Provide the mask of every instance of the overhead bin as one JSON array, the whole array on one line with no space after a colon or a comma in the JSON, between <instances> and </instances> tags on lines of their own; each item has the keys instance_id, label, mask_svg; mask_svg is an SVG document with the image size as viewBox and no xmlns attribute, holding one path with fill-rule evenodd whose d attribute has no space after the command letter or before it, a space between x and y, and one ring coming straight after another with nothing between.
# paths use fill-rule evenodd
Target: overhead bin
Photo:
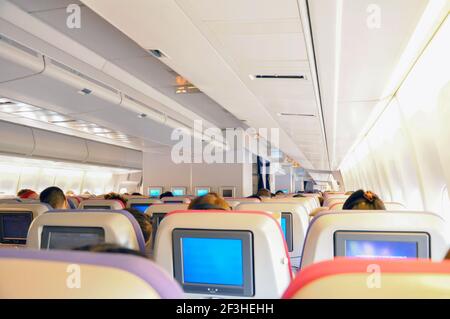
<instances>
[{"instance_id":1,"label":"overhead bin","mask_svg":"<svg viewBox=\"0 0 450 319\"><path fill-rule=\"evenodd\" d=\"M56 160L62 160L81 163L90 163L94 164L136 169L142 170L142 152L117 146L84 139L72 136L39 129L31 128L26 126L0 121L0 153L12 155L28 156Z\"/></svg>"},{"instance_id":2,"label":"overhead bin","mask_svg":"<svg viewBox=\"0 0 450 319\"><path fill-rule=\"evenodd\" d=\"M31 128L27 127L6 122L0 122L0 151L6 153L13 154L26 155L30 155L33 151L34 147L34 143L33 132Z\"/></svg>"},{"instance_id":3,"label":"overhead bin","mask_svg":"<svg viewBox=\"0 0 450 319\"><path fill-rule=\"evenodd\" d=\"M46 157L51 157L79 162L85 162L88 158L88 150L84 139L75 137L42 130L34 130L35 148L32 154L33 156Z\"/></svg>"},{"instance_id":4,"label":"overhead bin","mask_svg":"<svg viewBox=\"0 0 450 319\"><path fill-rule=\"evenodd\" d=\"M43 71L45 67L43 56L37 52L5 36L0 33L0 82L10 81L37 74Z\"/></svg>"}]
</instances>

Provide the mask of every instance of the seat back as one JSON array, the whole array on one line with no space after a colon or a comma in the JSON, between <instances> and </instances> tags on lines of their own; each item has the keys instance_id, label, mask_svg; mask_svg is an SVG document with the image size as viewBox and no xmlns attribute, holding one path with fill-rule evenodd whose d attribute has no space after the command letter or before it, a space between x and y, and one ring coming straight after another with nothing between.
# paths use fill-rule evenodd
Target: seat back
<instances>
[{"instance_id":1,"label":"seat back","mask_svg":"<svg viewBox=\"0 0 450 319\"><path fill-rule=\"evenodd\" d=\"M65 249L69 250L78 247L95 244L106 243L116 244L127 248L136 250L145 253L145 243L142 232L137 221L129 212L125 211L97 210L99 211L80 210L62 211L54 211L38 216L33 222L28 233L27 246L34 249Z\"/></svg>"},{"instance_id":2,"label":"seat back","mask_svg":"<svg viewBox=\"0 0 450 319\"><path fill-rule=\"evenodd\" d=\"M302 203L265 202L261 203L244 203L237 206L236 211L263 211L278 214L280 217L282 228L287 245L292 264L297 268L299 265L300 259L303 248L304 241L309 223L309 216L306 209Z\"/></svg>"},{"instance_id":3,"label":"seat back","mask_svg":"<svg viewBox=\"0 0 450 319\"><path fill-rule=\"evenodd\" d=\"M158 199L142 198L129 198L127 202L127 208L133 208L143 213L147 210L147 208L154 204L158 204L163 203L162 201Z\"/></svg>"},{"instance_id":4,"label":"seat back","mask_svg":"<svg viewBox=\"0 0 450 319\"><path fill-rule=\"evenodd\" d=\"M95 209L116 210L120 210L124 208L125 208L123 203L121 201L117 200L94 199L93 199L88 199L82 201L79 206L79 209Z\"/></svg>"},{"instance_id":5,"label":"seat back","mask_svg":"<svg viewBox=\"0 0 450 319\"><path fill-rule=\"evenodd\" d=\"M450 298L450 260L439 263L432 262L428 260L397 260L345 259L339 258L332 261L326 261L314 264L300 271L282 298L289 299L329 298L336 299L346 298L355 299L382 298L380 299L392 298L396 299L403 298Z\"/></svg>"},{"instance_id":6,"label":"seat back","mask_svg":"<svg viewBox=\"0 0 450 319\"><path fill-rule=\"evenodd\" d=\"M271 202L280 203L298 203L300 204L307 210L308 214L312 212L315 209L319 207L315 198L311 197L286 197L284 198L263 198L262 202L273 203Z\"/></svg>"},{"instance_id":7,"label":"seat back","mask_svg":"<svg viewBox=\"0 0 450 319\"><path fill-rule=\"evenodd\" d=\"M403 204L395 202L384 202L384 203L386 210L394 211L397 210L406 210L405 206ZM344 201L335 201L329 208L329 210L341 210L343 209Z\"/></svg>"},{"instance_id":8,"label":"seat back","mask_svg":"<svg viewBox=\"0 0 450 319\"><path fill-rule=\"evenodd\" d=\"M332 197L329 197L325 199L324 200L323 206L326 207L330 207L335 204L338 203L344 203L349 196L345 195L336 195Z\"/></svg>"},{"instance_id":9,"label":"seat back","mask_svg":"<svg viewBox=\"0 0 450 319\"><path fill-rule=\"evenodd\" d=\"M149 215L152 221L152 244L154 248L155 239L158 229L159 225L167 213L178 210L187 210L189 204L185 203L179 204L173 204L168 203L164 204L155 204L151 206L146 210L146 214Z\"/></svg>"},{"instance_id":10,"label":"seat back","mask_svg":"<svg viewBox=\"0 0 450 319\"><path fill-rule=\"evenodd\" d=\"M237 206L242 202L240 202L236 200L230 200L226 199L226 201L231 208L232 210L236 210Z\"/></svg>"},{"instance_id":11,"label":"seat back","mask_svg":"<svg viewBox=\"0 0 450 319\"><path fill-rule=\"evenodd\" d=\"M261 202L261 200L257 198L251 198L243 197L241 198L238 197L234 198L226 198L227 202L229 200L233 201L237 201L241 203L257 203Z\"/></svg>"},{"instance_id":12,"label":"seat back","mask_svg":"<svg viewBox=\"0 0 450 319\"><path fill-rule=\"evenodd\" d=\"M449 239L447 233L445 221L440 217L434 214L425 212L369 210L365 211L351 210L325 212L318 214L311 223L305 241L301 269L313 263L332 259L336 256L343 256L345 251L347 256L352 255L356 257L382 256L388 253L398 257L412 256L416 253L418 257L428 256L435 260L441 260L449 248Z\"/></svg>"},{"instance_id":13,"label":"seat back","mask_svg":"<svg viewBox=\"0 0 450 319\"><path fill-rule=\"evenodd\" d=\"M28 231L32 222L35 218L51 209L50 205L39 203L0 203L0 245L25 245L26 243Z\"/></svg>"},{"instance_id":14,"label":"seat back","mask_svg":"<svg viewBox=\"0 0 450 319\"><path fill-rule=\"evenodd\" d=\"M165 197L160 200L164 203L182 204L184 203L188 204L191 202L191 198L186 196L175 196L173 197Z\"/></svg>"},{"instance_id":15,"label":"seat back","mask_svg":"<svg viewBox=\"0 0 450 319\"><path fill-rule=\"evenodd\" d=\"M121 298L157 299L164 298L183 298L182 291L178 284L162 269L152 262L142 257L122 254L98 253L71 251L46 251L5 249L0 251L0 279L2 286L0 293L0 298L18 299L62 299Z\"/></svg>"},{"instance_id":16,"label":"seat back","mask_svg":"<svg viewBox=\"0 0 450 319\"><path fill-rule=\"evenodd\" d=\"M292 278L292 274L286 246L280 225L271 215L263 212L247 211L234 212L208 210L210 211L177 211L169 213L161 223L156 237L154 261L176 277L181 284L188 297L255 298L279 298L288 285Z\"/></svg>"}]
</instances>

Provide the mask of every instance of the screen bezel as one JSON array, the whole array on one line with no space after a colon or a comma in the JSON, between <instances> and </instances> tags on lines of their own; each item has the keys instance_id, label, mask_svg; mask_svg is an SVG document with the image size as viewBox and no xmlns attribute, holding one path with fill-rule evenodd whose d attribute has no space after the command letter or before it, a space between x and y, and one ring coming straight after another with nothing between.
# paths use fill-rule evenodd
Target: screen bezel
<instances>
[{"instance_id":1,"label":"screen bezel","mask_svg":"<svg viewBox=\"0 0 450 319\"><path fill-rule=\"evenodd\" d=\"M369 231L336 231L334 234L334 257L346 257L346 247L345 243L347 240L364 241L402 242L417 242L417 258L423 258L427 259L431 258L430 239L430 235L425 232L391 232ZM349 258L358 258L349 256ZM411 260L415 258L407 258Z\"/></svg>"},{"instance_id":2,"label":"screen bezel","mask_svg":"<svg viewBox=\"0 0 450 319\"><path fill-rule=\"evenodd\" d=\"M251 231L219 230L197 229L174 229L172 233L174 278L180 283L185 292L189 293L213 295L226 295L248 297L254 296L254 270L253 235ZM229 239L237 239L242 240L243 268L243 286L222 285L214 284L207 284L185 283L183 276L182 251L181 240L183 237L196 238Z\"/></svg>"},{"instance_id":3,"label":"screen bezel","mask_svg":"<svg viewBox=\"0 0 450 319\"><path fill-rule=\"evenodd\" d=\"M224 186L226 187L220 187L220 195L225 198L234 198L236 194L236 188L234 187L228 187ZM224 191L231 191L231 196L225 196Z\"/></svg>"},{"instance_id":4,"label":"screen bezel","mask_svg":"<svg viewBox=\"0 0 450 319\"><path fill-rule=\"evenodd\" d=\"M152 248L154 248L156 235L159 225L164 218L167 213L153 213L151 218L152 222Z\"/></svg>"},{"instance_id":5,"label":"screen bezel","mask_svg":"<svg viewBox=\"0 0 450 319\"><path fill-rule=\"evenodd\" d=\"M0 215L0 243L3 244L16 244L21 245L26 244L27 238L27 236L23 238L15 238L5 237L4 234L4 227L3 218L6 216L10 216L25 215L29 218L30 222L28 226L28 230L33 220L33 212L29 211L21 211L19 212L1 212Z\"/></svg>"},{"instance_id":6,"label":"screen bezel","mask_svg":"<svg viewBox=\"0 0 450 319\"><path fill-rule=\"evenodd\" d=\"M86 205L82 207L84 208L82 209L87 210L112 210L112 207L107 205Z\"/></svg>"},{"instance_id":7,"label":"screen bezel","mask_svg":"<svg viewBox=\"0 0 450 319\"><path fill-rule=\"evenodd\" d=\"M72 233L76 234L83 233L87 233L91 234L93 229L97 232L103 237L103 241L99 243L105 243L106 236L104 228L100 227L96 227L74 226L43 226L41 237L41 243L40 248L46 250L62 250L57 248L49 248L49 235L51 232L60 233Z\"/></svg>"},{"instance_id":8,"label":"screen bezel","mask_svg":"<svg viewBox=\"0 0 450 319\"><path fill-rule=\"evenodd\" d=\"M293 214L288 212L282 212L281 214L281 218L285 218L286 220L286 234L285 239L287 244L288 250L288 252L292 252L294 250L293 239Z\"/></svg>"}]
</instances>

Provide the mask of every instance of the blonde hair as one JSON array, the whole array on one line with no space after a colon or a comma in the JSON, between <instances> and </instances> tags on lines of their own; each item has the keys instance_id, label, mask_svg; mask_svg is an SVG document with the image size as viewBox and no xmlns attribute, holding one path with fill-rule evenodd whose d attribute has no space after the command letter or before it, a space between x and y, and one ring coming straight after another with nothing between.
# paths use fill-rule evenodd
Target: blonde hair
<instances>
[{"instance_id":1,"label":"blonde hair","mask_svg":"<svg viewBox=\"0 0 450 319\"><path fill-rule=\"evenodd\" d=\"M209 193L205 195L197 197L190 202L188 209L191 210L215 210L213 209L222 210L231 210L231 208L224 198L223 198L216 193Z\"/></svg>"}]
</instances>

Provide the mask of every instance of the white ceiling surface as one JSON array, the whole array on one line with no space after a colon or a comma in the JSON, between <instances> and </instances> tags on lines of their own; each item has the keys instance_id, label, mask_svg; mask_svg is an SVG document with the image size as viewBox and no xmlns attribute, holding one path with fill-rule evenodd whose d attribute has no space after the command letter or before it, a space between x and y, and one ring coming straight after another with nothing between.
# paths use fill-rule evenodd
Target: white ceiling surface
<instances>
[{"instance_id":1,"label":"white ceiling surface","mask_svg":"<svg viewBox=\"0 0 450 319\"><path fill-rule=\"evenodd\" d=\"M429 0L361 0L355 1L343 0L342 13L341 51L338 60L339 66L335 64L336 52L336 14L338 1L320 0L309 1L310 13L323 107L331 160L333 168L337 168L363 128L376 104L382 101L387 103L394 92L385 93L386 86L390 83L390 78ZM366 22L369 14L367 10L370 5L377 5L380 9L380 29L368 29ZM338 80L338 87L335 88L335 71L339 69ZM337 112L333 109L337 100Z\"/></svg>"},{"instance_id":2,"label":"white ceiling surface","mask_svg":"<svg viewBox=\"0 0 450 319\"><path fill-rule=\"evenodd\" d=\"M162 50L169 58L164 60L170 67L187 78L215 101L227 109L239 119L246 121L248 125L257 128L281 128L280 137L280 148L307 168L328 168L319 118L287 117L279 118L276 113L280 112L317 114L317 107L314 102L314 92L310 78L309 67L296 0L254 0L250 1L232 0L198 0L192 1L156 0L152 1L136 0L131 4L118 0L85 0L84 3L144 48ZM267 74L265 73L290 74L304 73L308 79L304 81L298 80L251 80L248 74ZM315 149L308 153L301 152L301 146L305 139L298 135L294 137L288 134L286 130L297 130L302 133L319 136ZM318 157L313 161L308 159Z\"/></svg>"},{"instance_id":3,"label":"white ceiling surface","mask_svg":"<svg viewBox=\"0 0 450 319\"><path fill-rule=\"evenodd\" d=\"M13 14L8 17L5 13L0 20L1 32L15 39L92 77L110 85L185 123L192 123L193 119L206 115L206 121L215 119L216 123L233 127L241 123L204 94L175 95L175 75L167 67L86 7L82 5L82 28L77 30L66 28L66 6L77 1L53 1L49 0L31 1L12 1L25 11L16 27L15 21L9 19ZM116 141L111 143L133 148L156 151L167 149L166 145L174 144L169 138L172 129L149 119L139 119L136 113L101 100L93 101L93 97L75 96L75 100L68 99L58 88L60 84L56 81L49 83L47 78L39 80L40 74L31 78L0 84L0 93L7 97L55 111L75 118L92 122L133 136L133 144ZM128 87L128 78L113 78L101 72L108 68L114 73L116 65L140 79L146 86L140 86L145 93L154 88L162 92L161 97L168 98L163 101L175 102L169 106L164 105L139 91ZM81 134L76 131L53 126L42 122L0 114L2 119L51 130L110 143L112 141L97 135ZM5 0L1 9L13 10L18 13L17 8L9 6ZM35 21L42 21L53 29L54 34L47 28ZM32 35L43 34L49 33L47 38ZM213 114L222 114L219 122ZM175 105L179 108L169 108Z\"/></svg>"}]
</instances>

